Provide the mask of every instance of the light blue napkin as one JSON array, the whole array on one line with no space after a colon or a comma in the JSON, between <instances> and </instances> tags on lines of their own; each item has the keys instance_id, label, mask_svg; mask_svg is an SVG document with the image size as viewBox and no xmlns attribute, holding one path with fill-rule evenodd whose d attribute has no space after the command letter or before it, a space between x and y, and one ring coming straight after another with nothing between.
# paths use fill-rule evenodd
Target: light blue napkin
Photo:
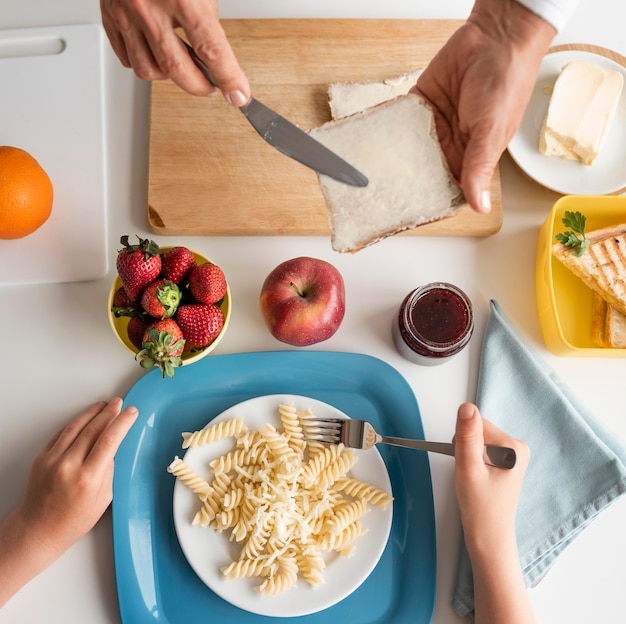
<instances>
[{"instance_id":1,"label":"light blue napkin","mask_svg":"<svg viewBox=\"0 0 626 624\"><path fill-rule=\"evenodd\" d=\"M531 457L520 495L516 520L516 532L521 564L527 586L536 585L568 544L606 507L626 492L626 445L597 420L584 406L578 403L572 393L543 360L528 347L496 302L492 300L491 309L483 344L476 401L483 416L511 435L526 442L531 449ZM461 616L474 615L472 572L467 551L462 544L452 607Z\"/></svg>"}]
</instances>

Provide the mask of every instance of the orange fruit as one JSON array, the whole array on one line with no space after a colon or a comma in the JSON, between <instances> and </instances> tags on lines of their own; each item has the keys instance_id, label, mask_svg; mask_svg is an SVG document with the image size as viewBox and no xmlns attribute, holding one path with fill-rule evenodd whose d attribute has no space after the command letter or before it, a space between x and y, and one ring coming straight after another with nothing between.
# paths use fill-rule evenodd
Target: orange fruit
<instances>
[{"instance_id":1,"label":"orange fruit","mask_svg":"<svg viewBox=\"0 0 626 624\"><path fill-rule=\"evenodd\" d=\"M34 157L24 150L16 147L6 146L0 146L0 239L16 239L24 237L32 233L44 224L51 214L53 201L53 186L47 174Z\"/></svg>"}]
</instances>

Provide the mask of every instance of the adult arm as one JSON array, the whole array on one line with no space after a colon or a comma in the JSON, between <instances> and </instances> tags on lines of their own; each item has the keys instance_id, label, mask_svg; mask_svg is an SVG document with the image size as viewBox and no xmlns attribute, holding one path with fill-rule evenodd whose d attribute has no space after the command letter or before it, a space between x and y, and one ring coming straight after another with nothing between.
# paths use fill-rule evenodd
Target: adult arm
<instances>
[{"instance_id":1,"label":"adult arm","mask_svg":"<svg viewBox=\"0 0 626 624\"><path fill-rule=\"evenodd\" d=\"M184 32L190 44L211 71L226 100L236 106L243 106L250 99L250 87L247 79L237 60L219 20L218 0L100 0L102 22L113 49L124 66L132 68L139 77L145 80L156 80L169 78L186 91L195 95L208 95L216 91L193 63L175 29L180 28Z\"/></svg>"},{"instance_id":2,"label":"adult arm","mask_svg":"<svg viewBox=\"0 0 626 624\"><path fill-rule=\"evenodd\" d=\"M94 526L112 500L112 485L114 456L119 445L137 417L137 408L128 407L121 411L122 399L114 398L110 402L94 404L56 434L47 444L34 461L23 502L0 524L0 607L24 585L47 567Z\"/></svg>"},{"instance_id":3,"label":"adult arm","mask_svg":"<svg viewBox=\"0 0 626 624\"><path fill-rule=\"evenodd\" d=\"M478 409L473 404L465 403L459 407L456 431L455 487L462 521L465 542L471 562L473 575L475 619L475 624L532 624L534 619L523 577L516 543L515 518L518 498L529 458L529 451L526 445L501 431L492 424L481 419ZM484 463L483 452L485 443L514 447L517 453L517 465L511 470L491 467Z\"/></svg>"}]
</instances>

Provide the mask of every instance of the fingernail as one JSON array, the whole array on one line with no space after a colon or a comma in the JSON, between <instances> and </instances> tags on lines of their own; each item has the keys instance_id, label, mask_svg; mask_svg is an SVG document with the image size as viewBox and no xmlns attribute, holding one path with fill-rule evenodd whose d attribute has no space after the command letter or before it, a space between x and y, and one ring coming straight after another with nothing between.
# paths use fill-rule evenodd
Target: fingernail
<instances>
[{"instance_id":1,"label":"fingernail","mask_svg":"<svg viewBox=\"0 0 626 624\"><path fill-rule=\"evenodd\" d=\"M237 90L227 94L226 98L229 103L237 107L243 106L248 102L248 98L246 98L242 91Z\"/></svg>"},{"instance_id":2,"label":"fingernail","mask_svg":"<svg viewBox=\"0 0 626 624\"><path fill-rule=\"evenodd\" d=\"M481 195L481 204L482 208L485 212L489 212L492 208L490 192L489 190L483 190L482 194Z\"/></svg>"},{"instance_id":3,"label":"fingernail","mask_svg":"<svg viewBox=\"0 0 626 624\"><path fill-rule=\"evenodd\" d=\"M458 413L458 417L463 420L469 420L474 416L475 412L474 406L469 403L465 403L460 406Z\"/></svg>"}]
</instances>

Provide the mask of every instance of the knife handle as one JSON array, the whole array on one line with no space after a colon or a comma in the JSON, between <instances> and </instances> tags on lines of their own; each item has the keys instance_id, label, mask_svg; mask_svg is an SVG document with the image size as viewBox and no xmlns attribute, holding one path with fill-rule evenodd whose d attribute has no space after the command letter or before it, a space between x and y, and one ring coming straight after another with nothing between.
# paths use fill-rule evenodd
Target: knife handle
<instances>
[{"instance_id":1,"label":"knife handle","mask_svg":"<svg viewBox=\"0 0 626 624\"><path fill-rule=\"evenodd\" d=\"M214 77L211 71L197 55L193 48L185 41L181 38L182 43L184 44L190 56L194 63L202 73L207 80L214 86L219 88L217 82Z\"/></svg>"}]
</instances>

